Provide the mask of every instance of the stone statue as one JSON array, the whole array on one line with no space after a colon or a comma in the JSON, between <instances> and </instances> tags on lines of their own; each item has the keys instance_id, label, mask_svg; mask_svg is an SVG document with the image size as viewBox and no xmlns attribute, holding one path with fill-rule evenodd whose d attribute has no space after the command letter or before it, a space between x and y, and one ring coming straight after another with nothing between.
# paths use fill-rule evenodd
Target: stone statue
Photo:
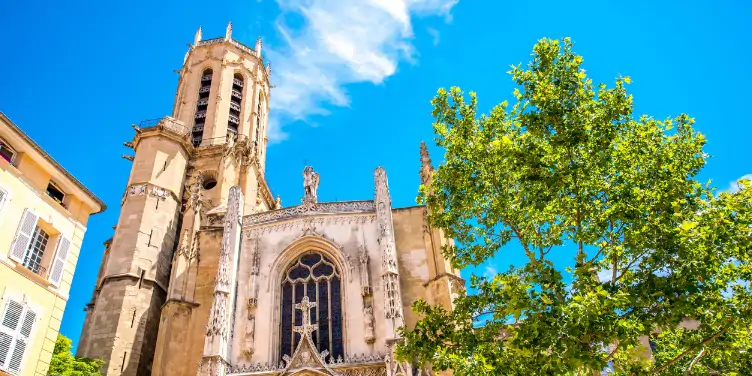
<instances>
[{"instance_id":1,"label":"stone statue","mask_svg":"<svg viewBox=\"0 0 752 376\"><path fill-rule=\"evenodd\" d=\"M375 342L374 327L374 320L373 311L372 307L365 307L364 310L365 334L366 343L371 344Z\"/></svg>"},{"instance_id":2,"label":"stone statue","mask_svg":"<svg viewBox=\"0 0 752 376\"><path fill-rule=\"evenodd\" d=\"M249 321L246 325L245 332L245 353L249 355L249 356L253 354L254 350L254 345L255 323L255 316L250 316Z\"/></svg>"},{"instance_id":3,"label":"stone statue","mask_svg":"<svg viewBox=\"0 0 752 376\"><path fill-rule=\"evenodd\" d=\"M319 182L319 174L315 172L311 166L306 166L303 171L304 185L304 194L303 202L317 203L317 190Z\"/></svg>"},{"instance_id":4,"label":"stone statue","mask_svg":"<svg viewBox=\"0 0 752 376\"><path fill-rule=\"evenodd\" d=\"M203 183L203 178L201 174L196 175L194 183L189 187L189 192L190 196L188 202L188 208L192 208L196 212L200 211L202 205L203 199L201 190Z\"/></svg>"}]
</instances>

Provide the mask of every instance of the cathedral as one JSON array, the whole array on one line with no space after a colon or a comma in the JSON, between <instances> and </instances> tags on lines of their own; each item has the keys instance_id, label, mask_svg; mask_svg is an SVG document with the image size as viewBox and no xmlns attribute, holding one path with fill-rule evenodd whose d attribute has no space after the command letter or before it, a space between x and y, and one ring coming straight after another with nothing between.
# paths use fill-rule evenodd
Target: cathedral
<instances>
[{"instance_id":1,"label":"cathedral","mask_svg":"<svg viewBox=\"0 0 752 376\"><path fill-rule=\"evenodd\" d=\"M392 208L386 170L378 166L373 172L374 195L364 192L362 201L319 202L317 191L321 176L309 165L301 172L301 204L282 208L280 199L273 197L265 179L271 67L264 63L260 38L253 49L233 39L231 23L224 37L203 40L200 27L184 59L171 116L134 125L134 139L124 144L135 152L124 157L133 163L113 237L105 243L104 255L79 342L77 355L105 360L102 375L239 375L417 376L433 373L395 358L395 346L403 341L398 328L414 326L419 318L409 307L418 298L451 310L453 298L464 292L464 281L441 253L448 241L441 230L427 225L427 207ZM430 181L433 171L425 145L421 145L419 172L422 183Z\"/></svg>"}]
</instances>

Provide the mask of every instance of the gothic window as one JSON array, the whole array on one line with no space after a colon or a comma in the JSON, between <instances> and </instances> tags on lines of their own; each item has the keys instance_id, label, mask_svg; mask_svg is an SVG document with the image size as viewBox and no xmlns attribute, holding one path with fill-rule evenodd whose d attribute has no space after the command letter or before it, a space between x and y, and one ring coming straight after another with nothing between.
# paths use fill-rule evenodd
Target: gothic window
<instances>
[{"instance_id":1,"label":"gothic window","mask_svg":"<svg viewBox=\"0 0 752 376\"><path fill-rule=\"evenodd\" d=\"M207 69L203 71L200 79L200 83L194 126L192 130L192 142L195 147L197 147L201 144L210 96L210 92L213 72L212 69Z\"/></svg>"},{"instance_id":2,"label":"gothic window","mask_svg":"<svg viewBox=\"0 0 752 376\"><path fill-rule=\"evenodd\" d=\"M341 276L332 261L322 254L314 252L310 252L300 256L285 272L282 282L281 317L281 347L280 358L287 354L291 357L301 338L300 334L293 332L294 326L302 325L302 314L300 310L294 308L295 304L300 303L304 296L308 296L309 300L318 304L310 314L312 324L318 324L318 329L312 333L312 338L319 352L327 350L335 360L339 356L344 357L342 327Z\"/></svg>"},{"instance_id":3,"label":"gothic window","mask_svg":"<svg viewBox=\"0 0 752 376\"><path fill-rule=\"evenodd\" d=\"M234 75L230 101L230 107L228 119L228 134L231 133L237 134L240 120L240 113L242 100L244 80L240 73Z\"/></svg>"}]
</instances>

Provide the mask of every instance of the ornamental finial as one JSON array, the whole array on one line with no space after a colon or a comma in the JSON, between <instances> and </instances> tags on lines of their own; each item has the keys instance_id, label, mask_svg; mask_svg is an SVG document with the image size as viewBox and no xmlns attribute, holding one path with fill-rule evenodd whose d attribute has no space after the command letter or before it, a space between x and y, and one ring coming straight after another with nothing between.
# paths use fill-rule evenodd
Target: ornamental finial
<instances>
[{"instance_id":1,"label":"ornamental finial","mask_svg":"<svg viewBox=\"0 0 752 376\"><path fill-rule=\"evenodd\" d=\"M202 39L202 28L200 25L196 32L194 38L194 44L193 42L194 48Z\"/></svg>"},{"instance_id":2,"label":"ornamental finial","mask_svg":"<svg viewBox=\"0 0 752 376\"><path fill-rule=\"evenodd\" d=\"M421 141L420 148L420 154L421 166L420 173L421 183L425 185L428 183L434 170L430 156L426 145L424 141Z\"/></svg>"},{"instance_id":3,"label":"ornamental finial","mask_svg":"<svg viewBox=\"0 0 752 376\"><path fill-rule=\"evenodd\" d=\"M261 56L262 44L262 40L261 36L259 36L256 41L255 48L256 55L259 59Z\"/></svg>"},{"instance_id":4,"label":"ornamental finial","mask_svg":"<svg viewBox=\"0 0 752 376\"><path fill-rule=\"evenodd\" d=\"M229 22L226 29L226 34L225 38L226 40L230 40L231 39L232 31L232 22Z\"/></svg>"}]
</instances>

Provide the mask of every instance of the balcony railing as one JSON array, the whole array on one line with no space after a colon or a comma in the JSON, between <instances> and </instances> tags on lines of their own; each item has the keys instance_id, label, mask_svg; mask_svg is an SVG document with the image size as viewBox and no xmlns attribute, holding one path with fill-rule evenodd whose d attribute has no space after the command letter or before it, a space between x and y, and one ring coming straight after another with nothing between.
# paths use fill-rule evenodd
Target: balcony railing
<instances>
[{"instance_id":1,"label":"balcony railing","mask_svg":"<svg viewBox=\"0 0 752 376\"><path fill-rule=\"evenodd\" d=\"M216 38L205 40L199 41L197 45L198 46L209 45L222 42L226 39L223 37L219 37L221 38Z\"/></svg>"},{"instance_id":2,"label":"balcony railing","mask_svg":"<svg viewBox=\"0 0 752 376\"><path fill-rule=\"evenodd\" d=\"M161 127L164 129L168 130L181 136L188 134L190 132L190 128L185 126L182 122L170 116L165 117L156 119L151 119L142 121L139 125L140 128L145 129L153 127Z\"/></svg>"}]
</instances>

